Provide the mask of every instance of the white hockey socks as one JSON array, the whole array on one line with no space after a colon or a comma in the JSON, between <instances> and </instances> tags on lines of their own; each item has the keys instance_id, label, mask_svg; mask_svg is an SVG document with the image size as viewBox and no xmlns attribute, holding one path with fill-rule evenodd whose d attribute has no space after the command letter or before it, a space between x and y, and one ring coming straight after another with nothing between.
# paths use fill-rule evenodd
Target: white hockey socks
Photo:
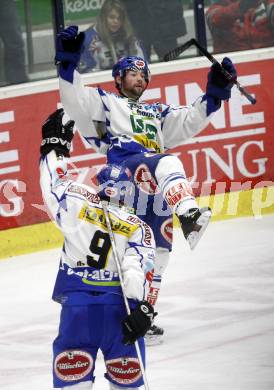
<instances>
[{"instance_id":1,"label":"white hockey socks","mask_svg":"<svg viewBox=\"0 0 274 390\"><path fill-rule=\"evenodd\" d=\"M154 265L154 274L153 279L151 283L147 297L148 302L152 305L155 306L155 305L157 301L161 285L162 276L168 264L170 256L170 253L168 249L160 247L156 249L156 255Z\"/></svg>"},{"instance_id":2,"label":"white hockey socks","mask_svg":"<svg viewBox=\"0 0 274 390\"><path fill-rule=\"evenodd\" d=\"M127 387L127 388L114 385L112 382L109 382L109 384L110 390L131 390L134 388L130 387L132 388ZM135 386L134 390L140 390L140 387L138 387L136 388Z\"/></svg>"},{"instance_id":3,"label":"white hockey socks","mask_svg":"<svg viewBox=\"0 0 274 390\"><path fill-rule=\"evenodd\" d=\"M93 382L89 381L84 381L71 386L67 386L62 388L62 390L92 390L93 386Z\"/></svg>"},{"instance_id":4,"label":"white hockey socks","mask_svg":"<svg viewBox=\"0 0 274 390\"><path fill-rule=\"evenodd\" d=\"M155 174L158 184L165 199L168 204L174 212L178 215L182 215L186 213L189 209L194 208L198 208L198 206L192 191L192 189L186 177L183 165L181 161L175 156L168 155L160 159L156 169Z\"/></svg>"},{"instance_id":5,"label":"white hockey socks","mask_svg":"<svg viewBox=\"0 0 274 390\"><path fill-rule=\"evenodd\" d=\"M155 306L157 301L160 289L161 281L161 276L159 275L154 275L153 279L150 286L149 291L147 295L147 301L153 306Z\"/></svg>"},{"instance_id":6,"label":"white hockey socks","mask_svg":"<svg viewBox=\"0 0 274 390\"><path fill-rule=\"evenodd\" d=\"M154 266L154 274L147 297L148 302L153 306L156 305L160 290L162 278L162 276L168 264L170 256L170 253L168 249L160 247L156 249L156 254ZM147 332L145 336L145 341L147 346L157 345L162 343L163 339L164 329L160 327L153 323L151 327Z\"/></svg>"},{"instance_id":7,"label":"white hockey socks","mask_svg":"<svg viewBox=\"0 0 274 390\"><path fill-rule=\"evenodd\" d=\"M167 155L160 160L155 171L155 175L159 186L168 204L178 217L185 237L189 244L191 249L194 249L204 232L208 224L211 217L211 210L207 207L200 209L199 208L194 196L190 185L186 178L183 166L180 160L174 156Z\"/></svg>"}]
</instances>

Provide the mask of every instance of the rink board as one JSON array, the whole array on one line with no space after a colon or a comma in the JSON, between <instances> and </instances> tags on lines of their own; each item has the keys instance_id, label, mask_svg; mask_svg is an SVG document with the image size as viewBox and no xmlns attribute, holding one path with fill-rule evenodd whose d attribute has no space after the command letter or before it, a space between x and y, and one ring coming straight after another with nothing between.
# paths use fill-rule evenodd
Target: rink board
<instances>
[{"instance_id":1,"label":"rink board","mask_svg":"<svg viewBox=\"0 0 274 390\"><path fill-rule=\"evenodd\" d=\"M262 208L262 214L272 212L274 200L272 189L274 185L274 109L274 80L273 76L274 56L274 48L228 54L237 65L240 83L257 98L257 105L252 105L242 96L236 88L232 88L232 97L216 114L207 128L183 145L172 150L183 162L187 174L193 185L196 196L202 195L203 202L214 203L215 219L257 214L258 209ZM60 104L57 78L14 86L0 88L0 258L11 255L60 245L61 237L51 223L40 192L39 183L39 147L41 140L41 125L50 112L54 111ZM153 77L143 99L150 101L161 101L171 104L190 104L204 92L209 64L206 58L189 59L150 65ZM88 166L98 168L105 162L105 157L93 151L77 132L73 140L72 161L81 178ZM85 84L102 87L110 91L115 92L110 70L83 76ZM223 201L227 202L228 214L223 206ZM263 187L268 187L267 194L262 194ZM256 202L256 195L263 197ZM238 202L237 195L241 194Z\"/></svg>"},{"instance_id":2,"label":"rink board","mask_svg":"<svg viewBox=\"0 0 274 390\"><path fill-rule=\"evenodd\" d=\"M261 188L247 191L219 194L212 196L198 198L199 207L210 206L213 211L212 221L250 216L251 217L260 218L264 215L274 213L274 187ZM63 235L53 222L47 222L34 225L0 231L0 259L4 259L9 257L27 253L61 247L63 243ZM174 226L179 227L178 219L174 217Z\"/></svg>"}]
</instances>

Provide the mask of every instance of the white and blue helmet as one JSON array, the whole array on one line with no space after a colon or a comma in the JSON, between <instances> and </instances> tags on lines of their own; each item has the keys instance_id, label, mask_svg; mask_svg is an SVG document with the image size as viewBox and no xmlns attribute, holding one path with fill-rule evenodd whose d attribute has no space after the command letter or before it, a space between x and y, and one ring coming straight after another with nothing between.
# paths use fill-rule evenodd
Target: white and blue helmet
<instances>
[{"instance_id":1,"label":"white and blue helmet","mask_svg":"<svg viewBox=\"0 0 274 390\"><path fill-rule=\"evenodd\" d=\"M147 63L142 57L134 56L126 56L128 57L123 57L119 59L117 63L113 66L112 71L112 75L114 78L119 75L122 79L123 78L128 70L140 71L144 72L146 82L149 83L151 77L150 75L150 71Z\"/></svg>"},{"instance_id":2,"label":"white and blue helmet","mask_svg":"<svg viewBox=\"0 0 274 390\"><path fill-rule=\"evenodd\" d=\"M131 197L133 190L134 185L133 180L131 173L128 168L116 165L117 164L108 164L103 167L97 174L98 190L98 194L101 199L106 200L111 200L118 203L122 204L126 203L126 204L134 202L132 198ZM124 201L127 200L127 202Z\"/></svg>"}]
</instances>

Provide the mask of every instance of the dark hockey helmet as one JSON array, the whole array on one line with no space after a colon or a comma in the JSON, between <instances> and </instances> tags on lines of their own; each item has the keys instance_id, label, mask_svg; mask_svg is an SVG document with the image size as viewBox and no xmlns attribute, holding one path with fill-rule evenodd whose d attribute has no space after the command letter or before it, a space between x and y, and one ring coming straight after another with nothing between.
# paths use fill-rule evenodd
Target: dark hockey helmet
<instances>
[{"instance_id":1,"label":"dark hockey helmet","mask_svg":"<svg viewBox=\"0 0 274 390\"><path fill-rule=\"evenodd\" d=\"M98 194L102 200L112 201L121 205L125 204L131 207L133 203L132 195L134 197L133 190L133 181L132 176L128 168L127 168L113 164L108 164L103 167L97 174L98 190Z\"/></svg>"},{"instance_id":2,"label":"dark hockey helmet","mask_svg":"<svg viewBox=\"0 0 274 390\"><path fill-rule=\"evenodd\" d=\"M144 72L146 82L149 83L150 79L151 79L150 72L147 62L142 58L137 56L126 56L128 57L123 57L119 59L117 63L113 66L112 71L112 75L114 78L119 75L119 76L123 78L128 70L140 71Z\"/></svg>"}]
</instances>

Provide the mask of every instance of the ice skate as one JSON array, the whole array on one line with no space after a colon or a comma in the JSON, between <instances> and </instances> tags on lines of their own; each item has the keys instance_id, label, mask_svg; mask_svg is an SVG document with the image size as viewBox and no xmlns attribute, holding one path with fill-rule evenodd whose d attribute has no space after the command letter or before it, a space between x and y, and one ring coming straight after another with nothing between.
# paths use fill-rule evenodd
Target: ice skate
<instances>
[{"instance_id":1,"label":"ice skate","mask_svg":"<svg viewBox=\"0 0 274 390\"><path fill-rule=\"evenodd\" d=\"M163 341L163 339L164 329L155 325L152 325L145 335L145 342L146 346L158 345L162 343Z\"/></svg>"},{"instance_id":2,"label":"ice skate","mask_svg":"<svg viewBox=\"0 0 274 390\"><path fill-rule=\"evenodd\" d=\"M191 250L193 250L196 246L204 232L208 224L212 214L210 207L205 207L200 209L197 208L191 209L185 215L178 216L184 235L186 239L189 244Z\"/></svg>"}]
</instances>

